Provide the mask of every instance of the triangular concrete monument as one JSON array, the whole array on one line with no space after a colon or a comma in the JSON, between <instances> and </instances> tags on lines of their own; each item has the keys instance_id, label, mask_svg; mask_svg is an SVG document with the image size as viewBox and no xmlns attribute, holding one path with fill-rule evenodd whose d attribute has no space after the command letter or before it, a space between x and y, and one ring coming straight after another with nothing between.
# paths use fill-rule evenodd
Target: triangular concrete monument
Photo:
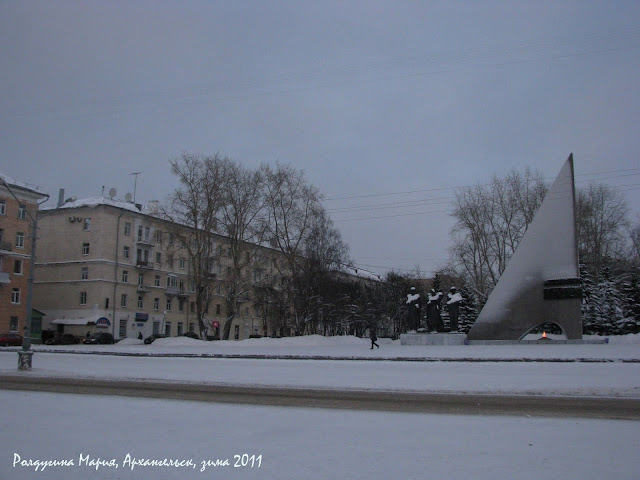
<instances>
[{"instance_id":1,"label":"triangular concrete monument","mask_svg":"<svg viewBox=\"0 0 640 480\"><path fill-rule=\"evenodd\" d=\"M572 155L570 155L543 201L511 259L468 335L469 340L519 340L536 327L549 321L560 326L568 339L582 339L581 304L582 293L579 273L575 213L575 193Z\"/></svg>"}]
</instances>

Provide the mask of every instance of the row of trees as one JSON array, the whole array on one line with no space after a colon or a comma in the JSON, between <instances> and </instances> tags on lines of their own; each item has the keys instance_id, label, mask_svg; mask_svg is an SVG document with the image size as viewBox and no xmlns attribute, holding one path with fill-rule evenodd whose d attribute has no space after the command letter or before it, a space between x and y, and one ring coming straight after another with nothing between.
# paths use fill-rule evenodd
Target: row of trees
<instances>
[{"instance_id":1,"label":"row of trees","mask_svg":"<svg viewBox=\"0 0 640 480\"><path fill-rule=\"evenodd\" d=\"M224 287L227 317L222 330L222 337L228 340L232 323L243 303L252 297L254 308L262 309L265 315L282 324L293 324L296 334L302 334L312 319L310 299L322 288L324 276L348 263L348 249L321 204L321 194L305 180L303 172L286 165L263 165L256 169L250 169L227 157L184 154L170 161L171 168L180 183L164 210L165 217L177 225L189 226L188 234L176 230L176 237L188 255L191 267L191 279L195 292L196 313L201 332L207 327L205 319L215 292ZM264 254L265 244L278 250L277 258L267 258ZM224 245L215 243L218 234L224 236ZM222 271L222 257L226 257L226 271Z\"/></svg>"}]
</instances>

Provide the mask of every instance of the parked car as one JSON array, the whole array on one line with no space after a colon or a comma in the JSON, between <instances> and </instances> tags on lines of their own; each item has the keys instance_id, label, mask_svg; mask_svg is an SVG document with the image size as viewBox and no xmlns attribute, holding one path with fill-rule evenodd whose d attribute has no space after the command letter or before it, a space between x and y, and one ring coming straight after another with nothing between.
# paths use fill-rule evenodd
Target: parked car
<instances>
[{"instance_id":1,"label":"parked car","mask_svg":"<svg viewBox=\"0 0 640 480\"><path fill-rule=\"evenodd\" d=\"M158 333L159 334L153 334L148 337L144 339L144 344L150 344L154 342L157 338L166 338L166 336L167 335Z\"/></svg>"},{"instance_id":2,"label":"parked car","mask_svg":"<svg viewBox=\"0 0 640 480\"><path fill-rule=\"evenodd\" d=\"M85 344L114 344L114 336L110 333L103 332L99 333L94 333L85 338L83 342Z\"/></svg>"},{"instance_id":3,"label":"parked car","mask_svg":"<svg viewBox=\"0 0 640 480\"><path fill-rule=\"evenodd\" d=\"M181 335L182 336L187 337L200 340L199 339L201 338L195 333L193 332L187 332Z\"/></svg>"},{"instance_id":4,"label":"parked car","mask_svg":"<svg viewBox=\"0 0 640 480\"><path fill-rule=\"evenodd\" d=\"M56 334L51 338L46 341L45 344L50 345L66 345L75 344L79 343L79 339L71 334Z\"/></svg>"},{"instance_id":5,"label":"parked car","mask_svg":"<svg viewBox=\"0 0 640 480\"><path fill-rule=\"evenodd\" d=\"M0 335L0 346L21 346L23 341L23 337L16 333L6 333Z\"/></svg>"}]
</instances>

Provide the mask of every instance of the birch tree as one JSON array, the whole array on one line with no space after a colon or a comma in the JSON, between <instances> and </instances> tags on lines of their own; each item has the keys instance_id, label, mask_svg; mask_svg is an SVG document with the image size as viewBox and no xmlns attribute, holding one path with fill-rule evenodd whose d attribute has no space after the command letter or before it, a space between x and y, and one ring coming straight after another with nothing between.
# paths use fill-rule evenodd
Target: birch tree
<instances>
[{"instance_id":1,"label":"birch tree","mask_svg":"<svg viewBox=\"0 0 640 480\"><path fill-rule=\"evenodd\" d=\"M201 336L209 326L204 322L218 281L214 271L215 253L212 239L217 227L217 216L223 204L224 198L219 186L223 180L223 171L220 158L216 156L206 156L186 153L177 158L170 160L171 170L178 180L179 186L170 197L170 206L164 210L165 217L174 224L173 234L181 247L188 255L189 263L189 280L194 289L196 313Z\"/></svg>"},{"instance_id":2,"label":"birch tree","mask_svg":"<svg viewBox=\"0 0 640 480\"><path fill-rule=\"evenodd\" d=\"M542 201L548 189L541 174L527 169L523 173L513 170L502 178L493 176L489 184L461 188L456 194L453 216L455 223L451 231L453 242L451 249L452 262L458 272L465 280L469 288L478 295L483 304L502 274Z\"/></svg>"},{"instance_id":3,"label":"birch tree","mask_svg":"<svg viewBox=\"0 0 640 480\"><path fill-rule=\"evenodd\" d=\"M322 211L320 201L321 197L319 191L307 182L302 171L296 169L288 165L277 164L275 167L263 166L262 171L265 179L266 207L268 214L267 227L271 244L281 252L283 261L277 263L278 273L285 289L294 323L296 334L301 334L304 329L305 318L302 311L299 292L296 291L295 284L301 272L301 259L304 254L304 243L313 228L315 220Z\"/></svg>"}]
</instances>

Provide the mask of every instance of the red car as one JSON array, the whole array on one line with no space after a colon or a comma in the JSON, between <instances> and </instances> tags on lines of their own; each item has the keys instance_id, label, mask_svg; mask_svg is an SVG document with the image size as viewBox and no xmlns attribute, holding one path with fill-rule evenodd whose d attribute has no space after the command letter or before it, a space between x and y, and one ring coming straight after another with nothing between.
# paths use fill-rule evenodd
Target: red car
<instances>
[{"instance_id":1,"label":"red car","mask_svg":"<svg viewBox=\"0 0 640 480\"><path fill-rule=\"evenodd\" d=\"M23 338L21 335L14 333L10 333L6 334L0 334L0 346L21 346L23 342Z\"/></svg>"}]
</instances>

